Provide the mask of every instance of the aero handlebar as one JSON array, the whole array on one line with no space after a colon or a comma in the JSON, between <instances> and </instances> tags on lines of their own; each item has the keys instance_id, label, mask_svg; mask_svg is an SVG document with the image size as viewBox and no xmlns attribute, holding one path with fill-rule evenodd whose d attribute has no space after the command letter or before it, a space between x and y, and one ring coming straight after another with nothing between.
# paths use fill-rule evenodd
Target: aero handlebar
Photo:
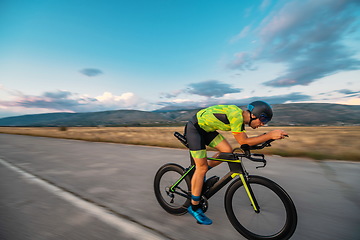
<instances>
[{"instance_id":1,"label":"aero handlebar","mask_svg":"<svg viewBox=\"0 0 360 240\"><path fill-rule=\"evenodd\" d=\"M247 144L245 144L241 145L240 149L244 152L244 154L240 154L234 153L235 154L239 157L244 157L252 161L257 162L261 162L265 165L257 167L256 168L267 166L266 165L266 161L264 158L264 154L260 154L254 153L256 154L251 154L250 150L257 150L262 149L266 147L270 147L271 146L271 142L275 141L274 139L270 139L270 140L264 142L257 145L251 146L250 146ZM238 149L240 148L235 148L234 151ZM288 137L288 135L283 135L286 137Z\"/></svg>"},{"instance_id":2,"label":"aero handlebar","mask_svg":"<svg viewBox=\"0 0 360 240\"><path fill-rule=\"evenodd\" d=\"M257 145L251 146L247 144L242 144L240 148L235 148L233 151L234 154L239 157L244 157L252 161L257 162L261 162L265 165L261 166L257 167L257 168L266 166L266 161L264 158L264 154L253 153L253 154L249 151L253 150L257 150L262 149L266 147L270 147L272 141L273 143L274 139L270 139L270 140L264 142ZM189 148L187 140L185 136L177 132L174 132L174 136L186 147ZM244 152L243 154L235 153L235 151L240 149ZM283 136L288 137L288 134Z\"/></svg>"}]
</instances>

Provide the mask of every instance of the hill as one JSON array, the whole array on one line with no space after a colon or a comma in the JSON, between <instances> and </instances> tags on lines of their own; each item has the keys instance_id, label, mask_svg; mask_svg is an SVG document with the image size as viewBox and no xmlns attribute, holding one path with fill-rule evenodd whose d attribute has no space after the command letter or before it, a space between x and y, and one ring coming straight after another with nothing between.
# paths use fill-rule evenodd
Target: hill
<instances>
[{"instance_id":1,"label":"hill","mask_svg":"<svg viewBox=\"0 0 360 240\"><path fill-rule=\"evenodd\" d=\"M131 110L117 110L115 111L94 112L84 113L53 113L29 115L10 117L0 119L0 126L97 126L101 125L112 126L116 126L148 124L164 124L170 121L156 113L143 111Z\"/></svg>"},{"instance_id":2,"label":"hill","mask_svg":"<svg viewBox=\"0 0 360 240\"><path fill-rule=\"evenodd\" d=\"M0 126L97 126L101 125L106 126L155 126L178 125L182 125L196 113L199 109L162 109L152 112L147 111L129 110L122 110L82 113L53 113L29 115L1 118L0 121ZM360 125L360 106L356 105L324 104L320 103L295 103L291 104L285 104L273 105L274 117L269 125L276 126L276 125L291 126L342 125ZM246 107L242 106L243 110Z\"/></svg>"}]
</instances>

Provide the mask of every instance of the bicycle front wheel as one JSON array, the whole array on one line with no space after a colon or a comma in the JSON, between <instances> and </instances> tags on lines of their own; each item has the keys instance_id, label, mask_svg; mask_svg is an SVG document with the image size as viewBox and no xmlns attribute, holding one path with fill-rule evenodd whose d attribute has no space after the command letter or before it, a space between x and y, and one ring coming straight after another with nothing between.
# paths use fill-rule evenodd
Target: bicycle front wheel
<instances>
[{"instance_id":1,"label":"bicycle front wheel","mask_svg":"<svg viewBox=\"0 0 360 240\"><path fill-rule=\"evenodd\" d=\"M268 179L258 176L249 176L248 183L254 194L260 208L260 212L256 213L252 205L240 179L232 183L227 190L225 197L225 207L228 218L236 230L245 237L249 239L289 239L293 234L296 228L297 222L297 215L295 206L289 195L276 183Z\"/></svg>"},{"instance_id":2,"label":"bicycle front wheel","mask_svg":"<svg viewBox=\"0 0 360 240\"><path fill-rule=\"evenodd\" d=\"M155 176L154 183L154 190L156 198L159 203L163 209L172 214L181 215L187 213L187 207L190 206L190 200L189 193L191 189L191 181L189 176L186 176L177 186L174 191L170 191L170 187L178 181L185 172L184 168L176 164L170 163L166 164L159 169Z\"/></svg>"}]
</instances>

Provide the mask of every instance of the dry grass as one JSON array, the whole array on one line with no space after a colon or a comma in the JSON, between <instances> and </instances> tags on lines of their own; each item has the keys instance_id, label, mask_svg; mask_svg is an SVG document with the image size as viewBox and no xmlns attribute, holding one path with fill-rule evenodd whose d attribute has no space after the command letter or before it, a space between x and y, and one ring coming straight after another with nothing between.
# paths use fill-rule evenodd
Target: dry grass
<instances>
[{"instance_id":1,"label":"dry grass","mask_svg":"<svg viewBox=\"0 0 360 240\"><path fill-rule=\"evenodd\" d=\"M274 142L272 147L261 151L270 154L275 154L285 156L298 156L316 159L360 160L360 126L350 126L348 127L280 127L289 133L290 137L287 139ZM0 127L0 133L20 134L36 136L41 136L103 142L123 143L130 144L147 145L164 147L183 148L181 144L173 135L174 131L182 132L184 127L104 127L100 128L94 127L71 127L64 129L53 127ZM248 136L255 136L277 128L271 127L265 127L255 130L247 130ZM228 139L232 146L237 147L237 143L229 132L221 132Z\"/></svg>"}]
</instances>

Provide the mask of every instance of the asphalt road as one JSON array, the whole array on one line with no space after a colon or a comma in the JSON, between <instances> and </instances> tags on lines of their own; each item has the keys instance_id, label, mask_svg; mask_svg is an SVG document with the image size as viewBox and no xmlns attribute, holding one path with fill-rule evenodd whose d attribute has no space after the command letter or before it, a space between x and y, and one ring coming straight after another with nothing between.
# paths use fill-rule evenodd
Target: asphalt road
<instances>
[{"instance_id":1,"label":"asphalt road","mask_svg":"<svg viewBox=\"0 0 360 240\"><path fill-rule=\"evenodd\" d=\"M158 205L153 193L153 178L158 168L168 162L174 162L185 166L188 165L188 152L184 150L79 141L15 135L0 134L0 239L10 240L17 239L174 239L182 240L189 239L233 239L244 239L232 226L227 219L223 205L224 188L209 201L210 207L206 215L215 222L210 226L197 225L192 217L187 214L182 216L174 216L167 213ZM253 164L247 164L250 173L267 177L281 185L291 196L297 208L298 214L298 227L292 239L360 239L360 163L333 161L315 161L303 159L269 156L266 169L255 169ZM223 176L227 171L227 166L223 164L209 172L209 176L214 175Z\"/></svg>"}]
</instances>

